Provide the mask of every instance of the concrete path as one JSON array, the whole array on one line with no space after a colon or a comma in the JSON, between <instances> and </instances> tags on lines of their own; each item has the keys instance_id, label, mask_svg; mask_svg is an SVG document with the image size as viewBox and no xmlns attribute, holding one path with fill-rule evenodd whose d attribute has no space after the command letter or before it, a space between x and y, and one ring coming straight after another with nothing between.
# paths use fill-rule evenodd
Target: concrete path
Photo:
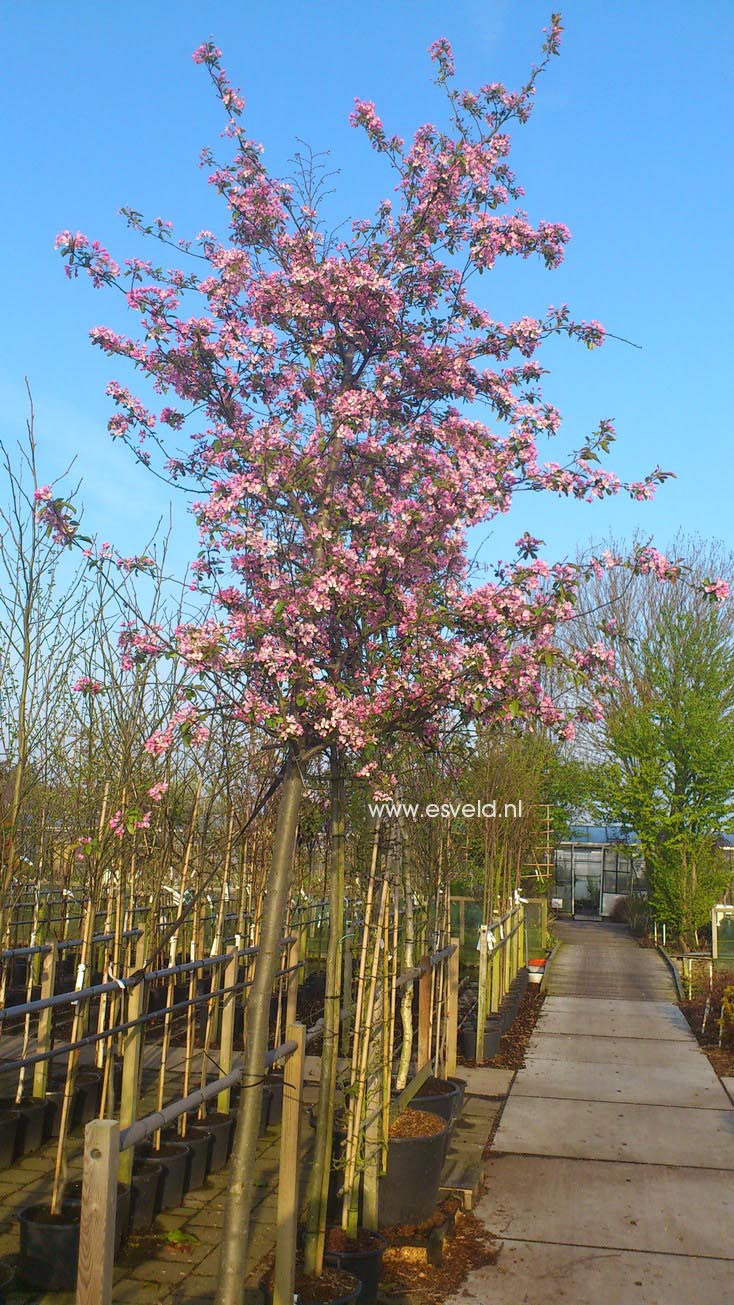
<instances>
[{"instance_id":1,"label":"concrete path","mask_svg":"<svg viewBox=\"0 0 734 1305\"><path fill-rule=\"evenodd\" d=\"M472 1273L454 1300L459 1305L473 1301L512 1305L544 1299L581 1305L717 1305L734 1298L734 1107L674 1002L673 981L657 952L641 950L621 927L576 922L557 927L564 941L549 975L549 994L527 1051L525 1067L517 1074L495 1138L488 1170L488 1192L475 1210L490 1231L504 1242L497 1264Z\"/></svg>"}]
</instances>

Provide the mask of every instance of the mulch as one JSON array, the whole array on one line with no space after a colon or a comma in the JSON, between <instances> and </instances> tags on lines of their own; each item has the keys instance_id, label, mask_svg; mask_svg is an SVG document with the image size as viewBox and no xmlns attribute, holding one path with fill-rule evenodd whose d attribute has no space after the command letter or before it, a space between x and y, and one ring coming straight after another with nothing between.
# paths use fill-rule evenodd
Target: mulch
<instances>
[{"instance_id":1,"label":"mulch","mask_svg":"<svg viewBox=\"0 0 734 1305\"><path fill-rule=\"evenodd\" d=\"M444 1256L442 1265L431 1265L403 1258L399 1249L388 1248L383 1258L383 1274L380 1284L380 1299L409 1299L412 1305L439 1305L458 1290L469 1273L478 1268L496 1263L500 1247L472 1213L458 1212L454 1234L444 1242Z\"/></svg>"}]
</instances>

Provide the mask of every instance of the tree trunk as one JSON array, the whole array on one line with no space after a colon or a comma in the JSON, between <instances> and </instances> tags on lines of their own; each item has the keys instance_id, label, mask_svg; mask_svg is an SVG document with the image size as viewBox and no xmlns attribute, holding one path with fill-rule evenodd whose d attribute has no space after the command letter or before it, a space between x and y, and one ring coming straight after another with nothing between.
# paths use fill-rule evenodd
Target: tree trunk
<instances>
[{"instance_id":1,"label":"tree trunk","mask_svg":"<svg viewBox=\"0 0 734 1305\"><path fill-rule=\"evenodd\" d=\"M339 1046L341 991L341 966L344 926L345 844L344 785L338 754L334 751L331 757L331 844L329 898L329 933L327 950L323 1045L316 1134L307 1194L306 1236L304 1249L306 1274L320 1274L322 1270L326 1221L326 1211L331 1163Z\"/></svg>"},{"instance_id":2,"label":"tree trunk","mask_svg":"<svg viewBox=\"0 0 734 1305\"><path fill-rule=\"evenodd\" d=\"M242 1093L234 1142L222 1231L216 1305L242 1305L245 1294L245 1275L249 1243L249 1225L255 1185L255 1167L269 1026L270 999L279 958L279 944L288 896L304 778L294 755L288 761L280 798L271 865L264 905L259 949L252 988L248 999L245 1054L242 1079Z\"/></svg>"},{"instance_id":3,"label":"tree trunk","mask_svg":"<svg viewBox=\"0 0 734 1305\"><path fill-rule=\"evenodd\" d=\"M406 970L413 968L415 936L414 927L412 859L405 828L401 825L401 832L403 853L402 860L402 881L405 928L404 937L403 962ZM402 1039L399 1063L396 1078L396 1090L401 1091L407 1084L412 1054L413 1032L413 984L408 982L403 989L400 1008L401 1012Z\"/></svg>"}]
</instances>

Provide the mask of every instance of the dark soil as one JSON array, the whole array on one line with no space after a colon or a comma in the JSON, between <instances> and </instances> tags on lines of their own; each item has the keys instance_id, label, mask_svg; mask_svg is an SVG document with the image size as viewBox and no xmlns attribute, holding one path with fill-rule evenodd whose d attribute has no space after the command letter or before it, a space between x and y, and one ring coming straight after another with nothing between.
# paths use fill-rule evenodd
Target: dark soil
<instances>
[{"instance_id":1,"label":"dark soil","mask_svg":"<svg viewBox=\"0 0 734 1305\"><path fill-rule=\"evenodd\" d=\"M25 1216L29 1222L46 1226L66 1226L80 1222L81 1213L79 1203L62 1203L61 1212L53 1215L48 1207L38 1207L34 1209L26 1209Z\"/></svg>"},{"instance_id":2,"label":"dark soil","mask_svg":"<svg viewBox=\"0 0 734 1305\"><path fill-rule=\"evenodd\" d=\"M324 1305L347 1296L355 1289L355 1277L344 1270L330 1266L324 1266L322 1274L318 1277L308 1276L304 1273L301 1265L297 1264L295 1282L295 1295L301 1305ZM271 1296L273 1285L273 1270L271 1269L263 1281Z\"/></svg>"},{"instance_id":3,"label":"dark soil","mask_svg":"<svg viewBox=\"0 0 734 1305\"><path fill-rule=\"evenodd\" d=\"M407 1238L425 1241L433 1230L440 1227L450 1219L454 1218L460 1208L460 1200L455 1197L447 1197L438 1205L429 1219L418 1225L399 1225L384 1229L382 1233L389 1244L399 1244Z\"/></svg>"},{"instance_id":4,"label":"dark soil","mask_svg":"<svg viewBox=\"0 0 734 1305\"><path fill-rule=\"evenodd\" d=\"M358 1229L356 1237L350 1238L342 1228L331 1228L326 1231L325 1248L326 1252L343 1254L368 1251L383 1243L383 1239L367 1229L362 1228Z\"/></svg>"},{"instance_id":5,"label":"dark soil","mask_svg":"<svg viewBox=\"0 0 734 1305\"><path fill-rule=\"evenodd\" d=\"M390 1127L389 1138L392 1139L435 1136L443 1132L446 1127L446 1122L442 1117L426 1111L407 1109L400 1115Z\"/></svg>"},{"instance_id":6,"label":"dark soil","mask_svg":"<svg viewBox=\"0 0 734 1305\"><path fill-rule=\"evenodd\" d=\"M520 1003L517 1014L511 1026L502 1036L498 1052L490 1063L494 1067L501 1067L517 1070L524 1065L525 1050L533 1031L545 997L537 985L529 985Z\"/></svg>"},{"instance_id":7,"label":"dark soil","mask_svg":"<svg viewBox=\"0 0 734 1305\"><path fill-rule=\"evenodd\" d=\"M546 994L540 991L540 985L529 985L520 1002L517 1014L511 1026L502 1036L498 1052L488 1064L492 1067L519 1069L524 1065L524 1053L538 1017ZM474 1067L477 1061L463 1056L459 1058L460 1064L467 1067Z\"/></svg>"},{"instance_id":8,"label":"dark soil","mask_svg":"<svg viewBox=\"0 0 734 1305\"><path fill-rule=\"evenodd\" d=\"M392 1295L400 1300L409 1299L412 1305L439 1305L457 1292L469 1273L473 1270L496 1262L499 1250L498 1246L473 1214L460 1212L457 1216L455 1232L444 1244L443 1263L439 1266L420 1263L402 1256L399 1248L388 1248L383 1258L383 1274L380 1286L380 1296L388 1301Z\"/></svg>"},{"instance_id":9,"label":"dark soil","mask_svg":"<svg viewBox=\"0 0 734 1305\"><path fill-rule=\"evenodd\" d=\"M414 1099L422 1097L431 1097L443 1095L452 1095L456 1090L456 1084L452 1083L447 1080L434 1077L429 1077L418 1091Z\"/></svg>"},{"instance_id":10,"label":"dark soil","mask_svg":"<svg viewBox=\"0 0 734 1305\"><path fill-rule=\"evenodd\" d=\"M717 970L713 972L711 987L708 982L708 965L694 972L694 986L691 1000L680 1003L683 1012L702 1049L719 1077L734 1076L734 1047L724 1045L719 1048L719 1021L722 1000L725 988L734 984L734 973L729 970ZM707 995L710 999L705 1030L703 1026Z\"/></svg>"}]
</instances>

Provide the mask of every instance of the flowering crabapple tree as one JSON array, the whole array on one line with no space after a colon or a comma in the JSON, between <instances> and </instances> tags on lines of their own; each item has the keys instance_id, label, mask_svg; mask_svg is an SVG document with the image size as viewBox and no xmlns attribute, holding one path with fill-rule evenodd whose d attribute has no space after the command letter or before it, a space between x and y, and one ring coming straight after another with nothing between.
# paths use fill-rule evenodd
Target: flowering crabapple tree
<instances>
[{"instance_id":1,"label":"flowering crabapple tree","mask_svg":"<svg viewBox=\"0 0 734 1305\"><path fill-rule=\"evenodd\" d=\"M131 335L98 325L91 339L112 358L128 360L141 376L142 396L115 379L108 388L116 407L109 430L158 474L195 493L202 549L195 563L198 585L215 599L214 615L174 631L175 648L188 669L187 699L170 723L148 741L151 753L165 753L179 728L203 729L196 687L215 684L218 710L263 729L283 758L278 818L255 984L249 1001L247 1063L224 1229L218 1301L231 1305L242 1296L268 1010L304 781L314 757L326 753L336 783L345 757L377 784L377 753L405 733L431 738L443 710L482 720L538 719L569 734L574 727L543 689L543 669L559 655L553 632L572 615L579 570L569 563L550 565L538 556L541 541L526 533L492 580L476 585L467 556L467 530L507 511L519 489L591 500L620 491L621 481L599 464L615 437L608 420L564 459L547 461L542 444L559 431L560 414L543 398L538 353L544 338L562 334L596 348L605 336L597 322L575 322L565 306L508 323L495 320L469 290L501 258L538 256L548 269L560 264L570 232L557 222L533 222L515 205L522 193L509 166L509 125L528 119L538 75L558 49L561 27L554 15L538 65L516 94L493 82L474 92L457 89L449 44L438 40L429 51L446 101L446 126L421 125L409 144L388 134L371 103L357 101L351 119L393 175L394 192L345 235L332 235L324 224L320 174L301 157L297 181L274 178L243 128L243 99L230 83L211 42L195 51L226 111L230 162L202 158L228 217L226 235L203 230L193 242L176 239L169 223L125 210L131 229L160 242L163 264L134 256L119 264L97 243L67 231L57 239L69 276L86 271L95 286L116 288L140 322ZM156 656L161 641L142 628L125 632L128 645ZM634 497L649 497L662 472L625 487ZM578 673L592 674L598 657L592 649L575 658ZM68 523L64 506L50 501L46 508Z\"/></svg>"}]
</instances>

